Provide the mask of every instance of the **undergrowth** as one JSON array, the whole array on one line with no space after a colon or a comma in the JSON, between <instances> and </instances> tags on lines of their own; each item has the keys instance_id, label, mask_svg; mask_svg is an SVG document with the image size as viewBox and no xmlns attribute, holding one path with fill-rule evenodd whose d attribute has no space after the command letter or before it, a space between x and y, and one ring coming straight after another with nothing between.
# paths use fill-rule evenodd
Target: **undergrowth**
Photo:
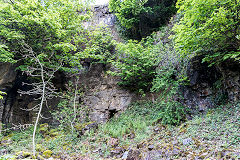
<instances>
[{"instance_id":1,"label":"undergrowth","mask_svg":"<svg viewBox=\"0 0 240 160\"><path fill-rule=\"evenodd\" d=\"M193 152L203 152L212 150L213 151L222 151L228 149L239 150L240 138L239 140L240 122L240 104L231 104L223 106L219 106L214 109L209 109L206 114L198 115L194 116L192 120L188 120L180 126L160 125L160 123L155 120L159 119L158 115L161 111L161 109L154 107L152 102L139 102L134 104L127 110L121 114L113 118L104 124L100 124L96 130L89 130L84 135L80 135L77 131L73 134L64 132L57 128L53 129L49 126L45 124L40 126L37 137L37 148L38 154L44 156L43 153L49 150L53 152L52 157L64 159L81 155L95 157L94 159L100 159L100 157L109 158L113 156L112 152L119 146L123 150L136 147L138 144L143 143L160 145L161 140L162 142L171 144L173 140L178 141L177 146L181 148L184 152L187 150L193 150ZM27 152L31 152L31 143L32 127L24 131L13 131L1 136L0 150L6 150L5 154L1 153L2 158L11 155L15 155L21 151ZM182 141L189 138L193 138L193 142L183 146ZM159 126L164 126L160 131L156 133L155 130ZM164 140L169 140L168 143ZM200 144L195 144L197 142Z\"/></svg>"}]
</instances>

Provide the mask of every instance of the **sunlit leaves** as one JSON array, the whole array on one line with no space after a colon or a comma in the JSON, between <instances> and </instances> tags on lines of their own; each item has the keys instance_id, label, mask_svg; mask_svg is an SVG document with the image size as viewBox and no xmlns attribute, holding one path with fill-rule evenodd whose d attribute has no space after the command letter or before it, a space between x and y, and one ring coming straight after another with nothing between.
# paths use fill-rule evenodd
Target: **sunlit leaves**
<instances>
[{"instance_id":1,"label":"sunlit leaves","mask_svg":"<svg viewBox=\"0 0 240 160\"><path fill-rule=\"evenodd\" d=\"M7 93L0 91L0 100L3 99L3 95L7 95L5 94Z\"/></svg>"},{"instance_id":2,"label":"sunlit leaves","mask_svg":"<svg viewBox=\"0 0 240 160\"><path fill-rule=\"evenodd\" d=\"M118 54L119 60L113 63L120 71L116 73L115 74L121 77L122 81L121 80L120 85L127 87L128 87L133 90L136 91L144 90L145 91L150 89L152 81L155 76L155 70L159 62L159 60L157 57L157 52L154 52L152 48L155 48L151 45L147 46L144 47L142 43L137 43L139 42L135 41L130 40L127 44L118 44L117 48L119 55Z\"/></svg>"},{"instance_id":3,"label":"sunlit leaves","mask_svg":"<svg viewBox=\"0 0 240 160\"><path fill-rule=\"evenodd\" d=\"M30 0L17 0L12 3L10 1L2 2L1 0L0 11L0 23L1 21L0 30L0 61L5 62L12 62L14 60L22 59L26 53L26 48L24 48L23 44L28 45L28 48L31 48L33 52L40 56L40 60L44 65L50 61L59 61L59 60L68 62L69 59L80 49L78 43L74 41L79 39L79 33L84 30L82 25L83 21L89 19L90 15L88 14L78 13L85 11L87 7L81 1L59 0L50 0L46 1ZM33 62L28 59L25 59L25 64L29 65Z\"/></svg>"},{"instance_id":4,"label":"sunlit leaves","mask_svg":"<svg viewBox=\"0 0 240 160\"><path fill-rule=\"evenodd\" d=\"M238 13L240 8L240 0L226 0L222 1L216 0L180 0L177 2L178 12L181 16L179 21L173 28L173 30L176 34L172 37L176 43L176 47L181 53L185 55L194 54L204 54L208 56L207 61L221 61L223 57L226 59L231 58L235 58L239 57L239 45L240 41L236 37L240 32L239 24L240 22L240 18ZM224 56L225 54L229 54L230 51L235 56ZM215 54L215 56L211 55Z\"/></svg>"}]
</instances>

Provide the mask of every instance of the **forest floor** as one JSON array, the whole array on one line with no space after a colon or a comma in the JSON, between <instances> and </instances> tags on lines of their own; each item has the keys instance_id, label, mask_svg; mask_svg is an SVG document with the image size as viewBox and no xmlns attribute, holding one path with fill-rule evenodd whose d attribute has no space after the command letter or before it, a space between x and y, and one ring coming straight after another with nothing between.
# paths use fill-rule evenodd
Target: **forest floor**
<instances>
[{"instance_id":1,"label":"forest floor","mask_svg":"<svg viewBox=\"0 0 240 160\"><path fill-rule=\"evenodd\" d=\"M204 159L208 160L225 159L240 159L240 104L232 105L230 104L211 109L204 113L196 115L179 126L174 126L164 125L154 122L153 124L147 117L135 115L131 116L132 112L126 112L107 123L100 126L96 129L88 131L81 136L78 134L66 134L61 131L47 127L49 131L47 132L40 128L40 133L37 137L37 159L67 159L90 160L114 160L118 159L137 160L186 159ZM0 160L11 159L32 159L31 148L31 140L32 128L24 131L16 131L10 132L1 137L0 146Z\"/></svg>"}]
</instances>

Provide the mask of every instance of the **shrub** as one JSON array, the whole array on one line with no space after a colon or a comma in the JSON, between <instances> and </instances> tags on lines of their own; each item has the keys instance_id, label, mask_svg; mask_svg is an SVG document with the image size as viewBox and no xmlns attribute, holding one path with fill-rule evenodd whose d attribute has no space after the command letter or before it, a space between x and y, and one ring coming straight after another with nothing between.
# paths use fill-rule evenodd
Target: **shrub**
<instances>
[{"instance_id":1,"label":"shrub","mask_svg":"<svg viewBox=\"0 0 240 160\"><path fill-rule=\"evenodd\" d=\"M119 71L114 74L120 76L122 81L118 83L121 84L119 85L129 88L130 90L137 91L147 91L150 89L152 81L155 76L155 70L158 64L157 52L154 49L152 45L146 46L145 47L143 43L139 43L136 41L129 40L127 44L125 44L121 43L117 45L118 56L118 60L114 61L113 64Z\"/></svg>"},{"instance_id":2,"label":"shrub","mask_svg":"<svg viewBox=\"0 0 240 160\"><path fill-rule=\"evenodd\" d=\"M177 125L185 120L186 114L186 107L180 103L181 95L179 91L179 86L187 82L186 70L188 59L187 57L184 58L180 56L179 52L174 49L174 43L168 39L169 28L164 27L161 31L153 35L154 39L159 41L155 45L158 49L158 54L159 63L156 69L156 75L152 82L151 92L157 92L159 96L155 103L153 105L155 108L155 120L161 120L161 123L166 124Z\"/></svg>"},{"instance_id":3,"label":"shrub","mask_svg":"<svg viewBox=\"0 0 240 160\"><path fill-rule=\"evenodd\" d=\"M79 98L81 98L83 94L80 89L77 88L78 82L77 84L78 81L74 83L76 84L70 83L68 85L68 89L67 91L63 93L61 101L58 105L58 106L57 110L53 111L52 114L54 119L57 120L58 124L58 129L67 133L71 131L73 133L77 131L75 126L79 123L83 122L89 117L85 117L86 112L87 108L86 107L82 107L80 103L79 105Z\"/></svg>"},{"instance_id":4,"label":"shrub","mask_svg":"<svg viewBox=\"0 0 240 160\"><path fill-rule=\"evenodd\" d=\"M162 100L154 105L159 111L157 115L156 115L158 122L160 119L160 122L164 124L177 125L184 121L186 117L186 107L182 104L173 98L173 96L169 96L169 95L165 97L166 99L167 100Z\"/></svg>"},{"instance_id":5,"label":"shrub","mask_svg":"<svg viewBox=\"0 0 240 160\"><path fill-rule=\"evenodd\" d=\"M177 125L181 123L181 122L185 120L187 109L184 105L179 102L181 98L181 94L177 92L179 87L183 82L186 79L175 79L174 76L175 74L173 69L169 68L169 70L165 69L161 70L159 70L157 75L153 82L153 85L151 89L152 92L160 92L157 101L154 105L155 108L156 106L157 112L156 119L162 121L160 122L164 124Z\"/></svg>"}]
</instances>

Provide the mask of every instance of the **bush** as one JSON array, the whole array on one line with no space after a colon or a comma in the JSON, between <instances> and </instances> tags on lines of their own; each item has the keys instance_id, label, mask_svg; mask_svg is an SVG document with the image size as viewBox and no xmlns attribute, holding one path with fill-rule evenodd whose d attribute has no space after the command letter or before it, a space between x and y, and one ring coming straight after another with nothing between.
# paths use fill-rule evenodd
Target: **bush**
<instances>
[{"instance_id":1,"label":"bush","mask_svg":"<svg viewBox=\"0 0 240 160\"><path fill-rule=\"evenodd\" d=\"M186 107L182 104L176 100L174 100L172 96L168 96L167 95L166 100L163 100L155 104L155 107L160 109L157 115L156 115L158 122L160 119L160 122L164 124L177 125L184 121L185 121L186 117Z\"/></svg>"},{"instance_id":2,"label":"bush","mask_svg":"<svg viewBox=\"0 0 240 160\"><path fill-rule=\"evenodd\" d=\"M68 82L68 90L64 92L61 98L62 98L59 104L58 103L58 108L54 111L52 111L52 115L55 121L56 120L58 123L58 130L60 130L66 133L68 133L71 131L72 133L76 133L77 132L76 125L80 123L84 123L87 119L89 117L86 117L87 107L83 107L82 104L79 104L79 99L81 99L83 95L83 92L77 87L78 83L77 84L78 80L74 84L70 82L69 84Z\"/></svg>"},{"instance_id":3,"label":"bush","mask_svg":"<svg viewBox=\"0 0 240 160\"><path fill-rule=\"evenodd\" d=\"M176 48L184 55L197 54L202 54L206 56L205 61L209 61L213 63L220 62L226 59L233 58L239 61L240 57L240 47L239 49L240 39L239 37L240 33L240 20L239 16L240 0L225 0L221 1L217 0L207 0L203 1L197 0L178 0L177 4L178 12L181 17L179 21L173 28L175 34L173 38L176 44Z\"/></svg>"},{"instance_id":4,"label":"bush","mask_svg":"<svg viewBox=\"0 0 240 160\"><path fill-rule=\"evenodd\" d=\"M140 42L130 40L125 44L121 43L117 45L116 49L117 55L116 53L117 59L111 63L119 70L114 74L120 76L122 81L119 84L122 86L134 91L147 91L158 92L162 89L167 87L167 85L172 84L176 82L186 80L186 67L188 59L186 58L183 59L178 52L175 51L172 41L167 38L169 30L167 27L163 27L160 31L151 35L144 39Z\"/></svg>"},{"instance_id":5,"label":"bush","mask_svg":"<svg viewBox=\"0 0 240 160\"><path fill-rule=\"evenodd\" d=\"M143 43L139 43L136 41L129 40L127 44L125 44L121 43L117 45L118 56L118 60L113 62L113 65L119 69L119 71L114 74L120 76L122 81L119 84L133 91L147 91L151 88L151 84L153 79L155 76L155 70L158 64L158 57L157 59L158 53L154 49L152 45L146 46L145 47Z\"/></svg>"}]
</instances>

